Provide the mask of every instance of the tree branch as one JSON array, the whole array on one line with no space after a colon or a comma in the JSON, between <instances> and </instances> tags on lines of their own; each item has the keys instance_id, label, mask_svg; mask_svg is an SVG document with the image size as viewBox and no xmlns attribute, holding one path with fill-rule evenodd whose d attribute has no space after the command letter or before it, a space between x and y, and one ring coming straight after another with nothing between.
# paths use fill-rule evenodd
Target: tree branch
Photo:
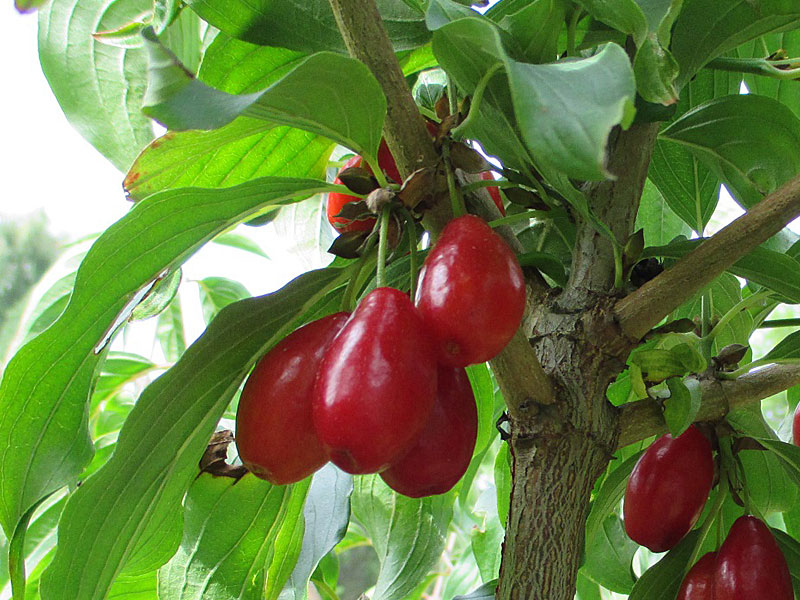
<instances>
[{"instance_id":1,"label":"tree branch","mask_svg":"<svg viewBox=\"0 0 800 600\"><path fill-rule=\"evenodd\" d=\"M407 177L419 168L435 166L439 159L426 128L425 122L414 101L374 0L329 0L339 28L349 53L368 67L381 86L387 99L387 118L384 124L384 137L402 176ZM450 218L449 206L439 201L426 216L426 225L435 234L439 232Z\"/></svg>"},{"instance_id":2,"label":"tree branch","mask_svg":"<svg viewBox=\"0 0 800 600\"><path fill-rule=\"evenodd\" d=\"M673 266L618 302L615 309L622 331L632 339L640 339L663 318L690 298L743 256L778 232L800 214L800 175L791 180L750 209L747 213L731 223L680 260Z\"/></svg>"},{"instance_id":3,"label":"tree branch","mask_svg":"<svg viewBox=\"0 0 800 600\"><path fill-rule=\"evenodd\" d=\"M757 402L796 385L800 385L800 364L775 364L743 375L734 380L719 380L713 377L700 377L702 403L695 421L714 421L720 419L729 412ZM619 434L618 448L667 431L662 411L655 400L646 399L623 405L619 410Z\"/></svg>"}]
</instances>

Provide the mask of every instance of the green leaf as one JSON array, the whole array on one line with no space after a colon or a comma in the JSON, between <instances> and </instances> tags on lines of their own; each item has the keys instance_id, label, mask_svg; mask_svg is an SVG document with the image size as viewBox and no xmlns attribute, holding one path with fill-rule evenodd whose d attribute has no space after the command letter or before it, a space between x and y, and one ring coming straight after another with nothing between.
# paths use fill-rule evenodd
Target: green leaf
<instances>
[{"instance_id":1,"label":"green leaf","mask_svg":"<svg viewBox=\"0 0 800 600\"><path fill-rule=\"evenodd\" d=\"M669 430L673 437L678 437L694 422L701 405L702 396L699 387L699 382L695 379L682 380L678 378L671 378L666 381L671 396L664 403L664 417Z\"/></svg>"},{"instance_id":2,"label":"green leaf","mask_svg":"<svg viewBox=\"0 0 800 600\"><path fill-rule=\"evenodd\" d=\"M643 451L639 451L628 458L614 468L604 479L592 503L586 523L586 534L585 538L587 547L594 543L595 537L599 535L607 517L616 511L623 496L627 483L628 478Z\"/></svg>"},{"instance_id":3,"label":"green leaf","mask_svg":"<svg viewBox=\"0 0 800 600\"><path fill-rule=\"evenodd\" d=\"M795 81L787 81L768 77L749 74L744 74L744 80L750 93L773 98L781 102L792 110L800 118L800 88ZM765 58L764 46L771 52L783 49L789 57L800 57L800 30L796 30L767 35L760 39L748 43L736 49L736 54L741 58ZM763 40L763 44L759 43Z\"/></svg>"},{"instance_id":4,"label":"green leaf","mask_svg":"<svg viewBox=\"0 0 800 600\"><path fill-rule=\"evenodd\" d=\"M797 504L798 496L798 487L794 480L788 475L779 457L771 452L755 450L741 450L737 455L743 465L748 494L751 500L761 513L765 515L775 512L782 512L791 510Z\"/></svg>"},{"instance_id":5,"label":"green leaf","mask_svg":"<svg viewBox=\"0 0 800 600\"><path fill-rule=\"evenodd\" d=\"M800 172L800 120L784 105L774 99L752 95L733 95L712 100L689 111L664 130L661 135L663 139L684 145L726 182L731 192L743 206L750 207Z\"/></svg>"},{"instance_id":6,"label":"green leaf","mask_svg":"<svg viewBox=\"0 0 800 600\"><path fill-rule=\"evenodd\" d=\"M775 291L785 297L790 303L800 303L800 263L789 256L768 249L762 246L755 249L737 261L728 271L733 274ZM703 240L681 240L662 246L645 248L642 258L659 257L678 259L687 254L697 246Z\"/></svg>"},{"instance_id":7,"label":"green leaf","mask_svg":"<svg viewBox=\"0 0 800 600\"><path fill-rule=\"evenodd\" d=\"M210 277L198 281L198 289L200 294L201 306L205 322L210 323L220 310L229 304L246 298L251 295L246 288L240 283L236 281L221 277Z\"/></svg>"},{"instance_id":8,"label":"green leaf","mask_svg":"<svg viewBox=\"0 0 800 600\"><path fill-rule=\"evenodd\" d=\"M559 34L565 20L566 8L564 0L535 0L521 10L505 17L499 22L500 27L507 31L513 43L514 57L524 62L539 64L553 62L558 54L558 44Z\"/></svg>"},{"instance_id":9,"label":"green leaf","mask_svg":"<svg viewBox=\"0 0 800 600\"><path fill-rule=\"evenodd\" d=\"M682 581L697 540L698 532L693 530L680 543L671 550L657 563L645 572L637 581L630 595L628 600L673 600L676 596Z\"/></svg>"},{"instance_id":10,"label":"green leaf","mask_svg":"<svg viewBox=\"0 0 800 600\"><path fill-rule=\"evenodd\" d=\"M800 544L788 534L775 528L770 528L773 534L787 563L792 580L792 584L796 595L800 592Z\"/></svg>"},{"instance_id":11,"label":"green leaf","mask_svg":"<svg viewBox=\"0 0 800 600\"><path fill-rule=\"evenodd\" d=\"M280 600L305 600L309 578L323 559L345 535L350 516L350 499L353 489L353 478L329 463L314 475L305 505L304 512L305 531L300 552L294 569L279 596Z\"/></svg>"},{"instance_id":12,"label":"green leaf","mask_svg":"<svg viewBox=\"0 0 800 600\"><path fill-rule=\"evenodd\" d=\"M0 439L5 449L0 456L3 477L0 481L0 515L4 529L12 532L23 513L45 495L73 480L90 460L92 450L86 427L85 407L94 371L100 360L99 351L108 341L117 325L126 318L132 302L164 270L177 267L205 242L260 209L290 202L292 198L327 189L329 185L316 180L268 178L224 190L204 190L188 188L157 194L138 204L122 219L107 230L95 243L82 263L69 304L57 322L18 351L7 367L0 388Z\"/></svg>"},{"instance_id":13,"label":"green leaf","mask_svg":"<svg viewBox=\"0 0 800 600\"><path fill-rule=\"evenodd\" d=\"M156 571L137 575L121 575L117 578L107 596L106 600L156 600L158 583Z\"/></svg>"},{"instance_id":14,"label":"green leaf","mask_svg":"<svg viewBox=\"0 0 800 600\"><path fill-rule=\"evenodd\" d=\"M430 31L434 31L453 21L463 18L473 17L477 18L481 18L479 14L468 6L466 6L453 0L431 0L428 4L425 15L425 22L426 26Z\"/></svg>"},{"instance_id":15,"label":"green leaf","mask_svg":"<svg viewBox=\"0 0 800 600\"><path fill-rule=\"evenodd\" d=\"M353 515L364 527L378 556L381 565L372 600L402 600L410 592L437 562L444 548L445 537L452 515L454 497L452 493L418 499L408 498L395 493L376 474L355 478L352 500Z\"/></svg>"},{"instance_id":16,"label":"green leaf","mask_svg":"<svg viewBox=\"0 0 800 600\"><path fill-rule=\"evenodd\" d=\"M491 600L495 598L495 594L498 584L498 580L493 580L482 585L468 594L456 596L452 600Z\"/></svg>"},{"instance_id":17,"label":"green leaf","mask_svg":"<svg viewBox=\"0 0 800 600\"><path fill-rule=\"evenodd\" d=\"M266 590L259 590L258 597L254 600L276 600L294 569L301 551L301 547L304 537L305 524L303 516L303 509L311 481L310 477L293 485L295 493L287 507L286 518L272 544L273 558L266 575Z\"/></svg>"},{"instance_id":18,"label":"green leaf","mask_svg":"<svg viewBox=\"0 0 800 600\"><path fill-rule=\"evenodd\" d=\"M103 598L117 574L147 571L160 566L174 553L180 538L180 509L182 498L197 474L197 464L220 417L254 361L289 332L297 321L343 275L334 268L306 273L275 293L241 301L225 308L175 366L145 389L124 425L114 455L98 473L86 481L69 499L60 524L58 551L41 584L54 598L98 600Z\"/></svg>"},{"instance_id":19,"label":"green leaf","mask_svg":"<svg viewBox=\"0 0 800 600\"><path fill-rule=\"evenodd\" d=\"M714 58L746 42L769 32L796 27L800 20L800 6L792 0L732 0L725 5L725 10L721 10L718 0L693 0L684 2L683 8L675 23L672 35L672 52L680 66L679 88L689 81L704 65Z\"/></svg>"},{"instance_id":20,"label":"green leaf","mask_svg":"<svg viewBox=\"0 0 800 600\"><path fill-rule=\"evenodd\" d=\"M632 590L634 583L632 567L633 556L637 552L639 545L631 540L626 533L621 519L615 513L606 517L596 534L586 546L586 560L583 569L587 576L607 589L620 593L627 594Z\"/></svg>"},{"instance_id":21,"label":"green leaf","mask_svg":"<svg viewBox=\"0 0 800 600\"><path fill-rule=\"evenodd\" d=\"M323 178L332 145L330 141L308 132L284 126L278 127L260 120L242 117L218 129L206 131L169 132L151 143L136 159L127 174L123 186L134 202L156 192L183 187L221 188L234 186L259 177L270 176Z\"/></svg>"},{"instance_id":22,"label":"green leaf","mask_svg":"<svg viewBox=\"0 0 800 600\"><path fill-rule=\"evenodd\" d=\"M645 242L646 246L666 245L675 238L681 235L688 237L690 231L685 223L672 209L659 190L649 178L645 183L637 217L635 229L644 229Z\"/></svg>"},{"instance_id":23,"label":"green leaf","mask_svg":"<svg viewBox=\"0 0 800 600\"><path fill-rule=\"evenodd\" d=\"M267 567L275 554L274 543L279 532L286 524L288 507L296 496L304 497L304 489L295 489L296 486L274 486L248 473L239 480L227 477L218 477L205 473L199 475L189 489L184 502L184 517L183 538L176 554L158 572L158 592L160 597L177 600L231 598L262 600Z\"/></svg>"},{"instance_id":24,"label":"green leaf","mask_svg":"<svg viewBox=\"0 0 800 600\"><path fill-rule=\"evenodd\" d=\"M42 68L50 86L67 118L80 133L120 170L126 170L140 149L153 138L151 122L141 111L146 74L147 56L143 49L126 49L105 45L91 36L96 32L114 30L128 23L131 15L138 15L152 9L152 0L53 0L39 12L39 51Z\"/></svg>"},{"instance_id":25,"label":"green leaf","mask_svg":"<svg viewBox=\"0 0 800 600\"><path fill-rule=\"evenodd\" d=\"M637 51L633 64L638 94L646 101L670 106L678 101L678 92L674 84L679 72L679 66L670 52L659 43L656 35L652 33L647 36Z\"/></svg>"},{"instance_id":26,"label":"green leaf","mask_svg":"<svg viewBox=\"0 0 800 600\"><path fill-rule=\"evenodd\" d=\"M644 13L634 0L580 0L580 2L595 19L621 32L632 35L639 45L648 31L648 23Z\"/></svg>"},{"instance_id":27,"label":"green leaf","mask_svg":"<svg viewBox=\"0 0 800 600\"><path fill-rule=\"evenodd\" d=\"M686 147L659 139L656 144L648 173L649 177L657 186L672 210L700 235L703 231L717 205L720 183L719 178ZM676 113L681 115L693 108L715 98L738 93L740 80L739 75L720 71L703 70L682 90Z\"/></svg>"},{"instance_id":28,"label":"green leaf","mask_svg":"<svg viewBox=\"0 0 800 600\"><path fill-rule=\"evenodd\" d=\"M510 502L513 482L511 475L511 457L507 442L503 443L500 448L496 457L494 467L494 479L497 496L497 503L498 517L500 521L504 526L507 522L510 508Z\"/></svg>"},{"instance_id":29,"label":"green leaf","mask_svg":"<svg viewBox=\"0 0 800 600\"><path fill-rule=\"evenodd\" d=\"M466 369L475 399L478 413L478 430L473 457L481 454L489 445L496 434L495 421L495 403L494 384L487 365L483 363L469 366Z\"/></svg>"},{"instance_id":30,"label":"green leaf","mask_svg":"<svg viewBox=\"0 0 800 600\"><path fill-rule=\"evenodd\" d=\"M210 24L232 37L256 44L282 47L309 53L324 50L347 52L327 0L283 0L276 2L261 0L250 2L243 0L190 0L189 6ZM378 5L383 20L396 51L412 49L424 44L430 36L425 27L423 15L400 0L379 0Z\"/></svg>"},{"instance_id":31,"label":"green leaf","mask_svg":"<svg viewBox=\"0 0 800 600\"><path fill-rule=\"evenodd\" d=\"M259 244L249 237L233 232L228 232L217 237L212 241L216 244L235 248L269 259L269 257L263 250Z\"/></svg>"},{"instance_id":32,"label":"green leaf","mask_svg":"<svg viewBox=\"0 0 800 600\"><path fill-rule=\"evenodd\" d=\"M590 579L585 573L584 569L580 569L578 572L576 584L576 600L602 600L599 584L596 583Z\"/></svg>"},{"instance_id":33,"label":"green leaf","mask_svg":"<svg viewBox=\"0 0 800 600\"><path fill-rule=\"evenodd\" d=\"M164 356L168 361L173 362L177 361L186 349L186 340L182 308L180 302L177 301L170 304L169 307L160 314L157 321L156 336Z\"/></svg>"},{"instance_id":34,"label":"green leaf","mask_svg":"<svg viewBox=\"0 0 800 600\"><path fill-rule=\"evenodd\" d=\"M608 175L604 165L606 140L612 128L623 120L627 107L632 103L635 93L635 82L629 59L622 48L614 44L608 44L595 56L577 61L546 65L531 65L508 60L506 64L511 92L522 136L534 156L576 179L605 179Z\"/></svg>"},{"instance_id":35,"label":"green leaf","mask_svg":"<svg viewBox=\"0 0 800 600\"><path fill-rule=\"evenodd\" d=\"M191 77L170 52L160 44L151 31L145 31L150 59L150 73L144 105L146 113L172 129L215 129L230 123L237 116L244 115L276 124L287 125L327 137L357 152L373 157L377 155L386 108L386 101L380 86L365 65L359 61L328 52L322 52L306 58L280 79L262 91L243 95L229 94L208 86ZM343 80L348 82L347 86L340 85Z\"/></svg>"},{"instance_id":36,"label":"green leaf","mask_svg":"<svg viewBox=\"0 0 800 600\"><path fill-rule=\"evenodd\" d=\"M173 300L178 292L182 276L182 270L178 268L173 271L163 274L151 288L147 292L143 299L137 304L130 314L129 320L144 320L162 313Z\"/></svg>"},{"instance_id":37,"label":"green leaf","mask_svg":"<svg viewBox=\"0 0 800 600\"><path fill-rule=\"evenodd\" d=\"M479 524L470 530L470 546L482 580L487 581L498 578L502 553L502 548L505 531L503 523L498 519L496 503L496 491L490 486L480 494L472 513L480 519Z\"/></svg>"},{"instance_id":38,"label":"green leaf","mask_svg":"<svg viewBox=\"0 0 800 600\"><path fill-rule=\"evenodd\" d=\"M795 331L786 337L771 350L767 354L760 362L767 362L777 360L796 359L800 359L800 331Z\"/></svg>"}]
</instances>

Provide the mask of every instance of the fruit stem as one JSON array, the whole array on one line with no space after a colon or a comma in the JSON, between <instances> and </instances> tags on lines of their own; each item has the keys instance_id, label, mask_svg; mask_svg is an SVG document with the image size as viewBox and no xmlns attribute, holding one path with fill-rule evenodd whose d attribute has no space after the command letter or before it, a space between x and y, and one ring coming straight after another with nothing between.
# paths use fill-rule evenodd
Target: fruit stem
<instances>
[{"instance_id":1,"label":"fruit stem","mask_svg":"<svg viewBox=\"0 0 800 600\"><path fill-rule=\"evenodd\" d=\"M389 185L388 181L378 162L377 158L372 158L374 157L364 155L364 158L367 162L371 169L373 174L376 178L380 187L385 189ZM353 193L349 191L346 193L350 194Z\"/></svg>"},{"instance_id":2,"label":"fruit stem","mask_svg":"<svg viewBox=\"0 0 800 600\"><path fill-rule=\"evenodd\" d=\"M385 287L385 270L388 245L388 231L391 206L387 205L383 207L380 217L380 222L378 250L377 275L377 287Z\"/></svg>"},{"instance_id":3,"label":"fruit stem","mask_svg":"<svg viewBox=\"0 0 800 600\"><path fill-rule=\"evenodd\" d=\"M401 211L406 223L409 240L409 253L410 259L409 263L410 275L410 296L412 300L415 298L416 292L418 264L417 244L416 233L416 226L413 218L407 208L403 207Z\"/></svg>"},{"instance_id":4,"label":"fruit stem","mask_svg":"<svg viewBox=\"0 0 800 600\"><path fill-rule=\"evenodd\" d=\"M453 215L455 218L465 215L466 211L463 200L460 196L458 188L456 184L454 172L450 160L450 150L449 145L446 140L442 148L445 167L446 167L447 181Z\"/></svg>"},{"instance_id":5,"label":"fruit stem","mask_svg":"<svg viewBox=\"0 0 800 600\"><path fill-rule=\"evenodd\" d=\"M700 530L699 536L686 567L685 572L688 572L697 561L702 548L703 544L709 533L711 528L717 520L728 493L728 484L727 477L723 475L720 478L716 497Z\"/></svg>"},{"instance_id":6,"label":"fruit stem","mask_svg":"<svg viewBox=\"0 0 800 600\"><path fill-rule=\"evenodd\" d=\"M475 121L479 119L478 113L486 87L492 78L499 70L503 68L503 64L499 62L494 65L486 72L478 83L473 94L467 116L459 125L451 130L451 135L456 139L460 139L464 137L464 131Z\"/></svg>"},{"instance_id":7,"label":"fruit stem","mask_svg":"<svg viewBox=\"0 0 800 600\"><path fill-rule=\"evenodd\" d=\"M761 520L761 521L766 523L766 520L754 503L750 494L743 465L737 454L735 461L742 487L742 499L745 505L747 512Z\"/></svg>"},{"instance_id":8,"label":"fruit stem","mask_svg":"<svg viewBox=\"0 0 800 600\"><path fill-rule=\"evenodd\" d=\"M341 306L343 311L351 312L354 310L356 302L356 295L359 288L360 275L366 265L371 262L372 256L372 250L376 239L372 236L368 241L363 254L356 264L352 268L344 294L343 294Z\"/></svg>"}]
</instances>

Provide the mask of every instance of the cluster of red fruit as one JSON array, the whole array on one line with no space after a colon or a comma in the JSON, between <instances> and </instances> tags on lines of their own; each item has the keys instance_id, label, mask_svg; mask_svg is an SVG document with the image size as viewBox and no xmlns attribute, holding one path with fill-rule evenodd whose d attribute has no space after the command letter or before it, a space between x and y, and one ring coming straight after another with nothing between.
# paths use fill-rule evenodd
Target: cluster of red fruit
<instances>
[{"instance_id":1,"label":"cluster of red fruit","mask_svg":"<svg viewBox=\"0 0 800 600\"><path fill-rule=\"evenodd\" d=\"M477 431L477 410L465 366L491 359L503 349L519 327L525 304L524 278L518 262L508 245L481 219L467 214L450 222L423 264L415 303L400 290L381 286L365 296L352 314L337 313L305 325L284 339L259 361L246 384L238 406L236 440L241 460L254 474L280 485L304 479L329 460L351 474L379 473L389 486L405 495L416 497L447 492L463 475L472 457Z\"/></svg>"},{"instance_id":2,"label":"cluster of red fruit","mask_svg":"<svg viewBox=\"0 0 800 600\"><path fill-rule=\"evenodd\" d=\"M336 228L339 233L346 233L372 230L376 222L376 218L372 217L356 220L352 220L338 215L345 205L359 200L359 197L337 192L333 192L328 195L327 214L328 221ZM385 142L381 141L378 153L378 164L382 171L393 181L399 183L402 179L394 159ZM372 174L369 165L365 164L361 156L355 155L344 164L339 173L350 168L363 168ZM498 187L490 186L487 190L501 214L505 217L505 210ZM495 179L490 171L484 171L480 175L483 180L487 181ZM340 184L344 183L337 177L333 183ZM429 130L433 127L429 123Z\"/></svg>"},{"instance_id":3,"label":"cluster of red fruit","mask_svg":"<svg viewBox=\"0 0 800 600\"><path fill-rule=\"evenodd\" d=\"M670 550L691 530L701 515L714 480L714 464L711 443L694 425L685 432L676 438L666 435L656 440L640 458L633 470L626 488L623 511L625 527L630 538L655 552ZM686 575L676 600L792 600L794 596L787 563L768 527L756 517L742 516L734 523L720 549L703 556Z\"/></svg>"}]
</instances>

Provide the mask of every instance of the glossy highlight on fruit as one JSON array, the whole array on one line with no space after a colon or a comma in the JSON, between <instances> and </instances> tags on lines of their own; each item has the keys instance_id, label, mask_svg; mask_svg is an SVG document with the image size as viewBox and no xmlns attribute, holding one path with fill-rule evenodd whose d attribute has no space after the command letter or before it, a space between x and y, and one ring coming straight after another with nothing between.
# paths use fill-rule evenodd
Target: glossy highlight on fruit
<instances>
[{"instance_id":1,"label":"glossy highlight on fruit","mask_svg":"<svg viewBox=\"0 0 800 600\"><path fill-rule=\"evenodd\" d=\"M675 546L692 528L700 516L713 483L714 469L712 449L708 440L693 424L677 439L668 434L655 441L639 459L632 472L625 491L623 513L626 532L631 539L655 552L663 552Z\"/></svg>"},{"instance_id":2,"label":"glossy highlight on fruit","mask_svg":"<svg viewBox=\"0 0 800 600\"><path fill-rule=\"evenodd\" d=\"M471 215L465 215L450 222L427 257L420 274L416 303L427 325L439 344L439 361L447 366L461 367L486 361L497 355L506 345L519 327L525 307L525 284L521 268L512 250L482 219Z\"/></svg>"},{"instance_id":3,"label":"glossy highlight on fruit","mask_svg":"<svg viewBox=\"0 0 800 600\"><path fill-rule=\"evenodd\" d=\"M716 562L716 552L709 552L701 557L690 570L685 577L678 593L676 600L714 600L713 591L713 585Z\"/></svg>"},{"instance_id":4,"label":"glossy highlight on fruit","mask_svg":"<svg viewBox=\"0 0 800 600\"><path fill-rule=\"evenodd\" d=\"M413 447L398 461L381 473L381 477L392 489L406 496L418 498L447 492L461 479L470 464L477 436L478 418L474 395L466 371L462 368L439 367L436 400L426 425Z\"/></svg>"},{"instance_id":5,"label":"glossy highlight on fruit","mask_svg":"<svg viewBox=\"0 0 800 600\"><path fill-rule=\"evenodd\" d=\"M359 201L359 197L332 191L328 196L328 200L326 212L329 222L341 233L373 230L376 218L371 218L360 220L352 220L337 216L344 206L350 202ZM381 141L378 153L378 164L388 178L396 183L401 183L401 177L394 159L385 142ZM361 156L354 156L345 163L339 172L352 167L363 168L372 173L371 169ZM334 184L343 184L338 177L334 180Z\"/></svg>"},{"instance_id":6,"label":"glossy highlight on fruit","mask_svg":"<svg viewBox=\"0 0 800 600\"><path fill-rule=\"evenodd\" d=\"M327 462L328 457L314 432L312 423L311 398L316 374L327 347L346 322L349 315L343 311L312 322L296 330L280 342L259 360L248 379L242 392L236 416L236 443L242 463L254 474L275 484L282 485L302 480Z\"/></svg>"},{"instance_id":7,"label":"glossy highlight on fruit","mask_svg":"<svg viewBox=\"0 0 800 600\"><path fill-rule=\"evenodd\" d=\"M313 417L315 429L322 443L329 451L332 462L349 473L362 474L382 471L410 449L424 427L434 404L437 376L434 345L422 320L407 295L393 288L376 288L364 298L329 347L321 365L313 396Z\"/></svg>"},{"instance_id":8,"label":"glossy highlight on fruit","mask_svg":"<svg viewBox=\"0 0 800 600\"><path fill-rule=\"evenodd\" d=\"M793 600L794 596L790 574L786 561L774 537L767 526L758 518L751 516L742 516L734 522L718 553L714 578L714 600Z\"/></svg>"}]
</instances>

